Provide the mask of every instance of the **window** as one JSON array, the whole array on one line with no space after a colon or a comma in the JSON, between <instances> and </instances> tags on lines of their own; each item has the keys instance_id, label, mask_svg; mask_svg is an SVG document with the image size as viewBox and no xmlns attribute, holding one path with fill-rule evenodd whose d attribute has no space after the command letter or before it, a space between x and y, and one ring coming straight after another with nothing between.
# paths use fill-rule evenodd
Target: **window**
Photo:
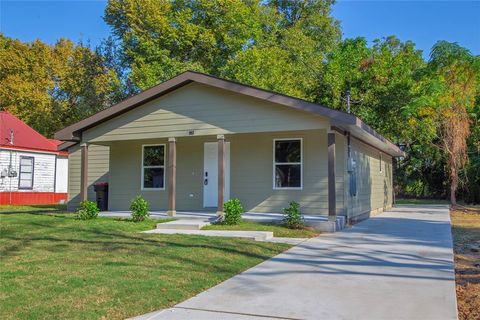
<instances>
[{"instance_id":1,"label":"window","mask_svg":"<svg viewBox=\"0 0 480 320\"><path fill-rule=\"evenodd\" d=\"M142 155L142 189L164 189L165 181L165 145L144 145Z\"/></svg>"},{"instance_id":2,"label":"window","mask_svg":"<svg viewBox=\"0 0 480 320\"><path fill-rule=\"evenodd\" d=\"M274 139L274 189L302 189L302 139Z\"/></svg>"},{"instance_id":3,"label":"window","mask_svg":"<svg viewBox=\"0 0 480 320\"><path fill-rule=\"evenodd\" d=\"M383 163L382 159L382 155L380 152L379 157L379 171L382 172L382 163Z\"/></svg>"},{"instance_id":4,"label":"window","mask_svg":"<svg viewBox=\"0 0 480 320\"><path fill-rule=\"evenodd\" d=\"M19 184L18 188L21 189L33 189L34 166L34 157L30 157L22 156L20 158L19 180Z\"/></svg>"}]
</instances>

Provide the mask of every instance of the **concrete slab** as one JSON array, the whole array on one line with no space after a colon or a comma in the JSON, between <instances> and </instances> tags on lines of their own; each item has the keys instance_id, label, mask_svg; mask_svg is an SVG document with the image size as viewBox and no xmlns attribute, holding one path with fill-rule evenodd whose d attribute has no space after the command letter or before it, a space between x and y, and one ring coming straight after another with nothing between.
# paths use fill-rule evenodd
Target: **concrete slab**
<instances>
[{"instance_id":1,"label":"concrete slab","mask_svg":"<svg viewBox=\"0 0 480 320\"><path fill-rule=\"evenodd\" d=\"M299 319L369 319L373 320L396 319L413 319L432 320L457 319L454 268L450 220L447 206L399 206L376 217L365 221L341 232L313 238L222 283L174 307L171 313L159 313L149 319L172 319L169 314L179 313L189 310L189 315L182 318L201 319L206 313L214 313L224 319L239 315L248 315L253 319L257 317Z\"/></svg>"},{"instance_id":2,"label":"concrete slab","mask_svg":"<svg viewBox=\"0 0 480 320\"><path fill-rule=\"evenodd\" d=\"M199 230L205 226L210 225L210 224L211 223L206 220L202 219L182 219L178 220L162 223L157 224L157 229L169 229L190 230Z\"/></svg>"},{"instance_id":3,"label":"concrete slab","mask_svg":"<svg viewBox=\"0 0 480 320\"><path fill-rule=\"evenodd\" d=\"M145 231L143 233L163 234L182 234L193 235L208 236L225 237L244 238L259 241L265 241L269 240L273 238L273 232L265 231L243 231L221 230L193 230L171 229L157 229Z\"/></svg>"}]
</instances>

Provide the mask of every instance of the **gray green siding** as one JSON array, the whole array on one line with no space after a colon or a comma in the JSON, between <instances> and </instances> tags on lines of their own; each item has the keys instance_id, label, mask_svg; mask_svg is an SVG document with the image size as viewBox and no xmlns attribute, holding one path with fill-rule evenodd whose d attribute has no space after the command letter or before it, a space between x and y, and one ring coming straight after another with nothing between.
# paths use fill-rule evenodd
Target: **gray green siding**
<instances>
[{"instance_id":1,"label":"gray green siding","mask_svg":"<svg viewBox=\"0 0 480 320\"><path fill-rule=\"evenodd\" d=\"M95 200L95 194L93 188L93 184L97 182L104 181L108 182L109 178L109 147L97 145L89 145L88 170L88 200ZM69 173L68 186L68 210L75 210L80 202L80 173L81 153L80 148L78 145L69 149L69 156L68 169Z\"/></svg>"},{"instance_id":2,"label":"gray green siding","mask_svg":"<svg viewBox=\"0 0 480 320\"><path fill-rule=\"evenodd\" d=\"M352 151L352 157L357 161L357 195L353 197L349 196L349 217L353 217L368 214L372 211L378 210L382 210L391 206L393 193L392 186L392 157L373 148L355 139L351 139ZM380 154L382 154L382 171L380 171Z\"/></svg>"},{"instance_id":3,"label":"gray green siding","mask_svg":"<svg viewBox=\"0 0 480 320\"><path fill-rule=\"evenodd\" d=\"M239 133L302 130L326 128L329 122L326 118L312 114L302 110L295 110L291 108L200 84L193 83L143 105L135 109L90 129L83 133L83 142L95 142L118 141L148 139L189 136L189 131L193 129L198 136Z\"/></svg>"},{"instance_id":4,"label":"gray green siding","mask_svg":"<svg viewBox=\"0 0 480 320\"><path fill-rule=\"evenodd\" d=\"M280 212L290 201L295 200L301 204L303 212L307 214L327 214L328 206L326 136L326 130L309 130L288 132L227 135L226 140L230 142L231 154L231 197L239 197L247 210L254 212ZM156 139L154 140L117 142L111 144L110 173L110 210L127 210L130 200L139 193L149 201L152 210L167 210L167 190L141 191L141 156L142 144L165 144L167 139ZM210 137L186 137L177 139L177 210L203 210L203 142L216 142L216 136ZM273 142L274 138L303 138L303 190L273 190ZM345 215L343 196L343 165L338 165L337 170L342 178L337 181L337 212Z\"/></svg>"}]
</instances>

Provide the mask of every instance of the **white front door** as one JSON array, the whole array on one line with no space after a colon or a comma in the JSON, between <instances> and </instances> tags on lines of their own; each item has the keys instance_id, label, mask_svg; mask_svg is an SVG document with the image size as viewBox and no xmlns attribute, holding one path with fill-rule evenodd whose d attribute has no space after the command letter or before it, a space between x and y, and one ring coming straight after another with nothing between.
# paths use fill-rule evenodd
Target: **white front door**
<instances>
[{"instance_id":1,"label":"white front door","mask_svg":"<svg viewBox=\"0 0 480 320\"><path fill-rule=\"evenodd\" d=\"M204 207L217 207L218 201L218 142L209 142L204 144L204 167L203 178L204 186L203 199ZM225 146L225 182L224 201L229 200L230 194L230 143L226 141Z\"/></svg>"}]
</instances>

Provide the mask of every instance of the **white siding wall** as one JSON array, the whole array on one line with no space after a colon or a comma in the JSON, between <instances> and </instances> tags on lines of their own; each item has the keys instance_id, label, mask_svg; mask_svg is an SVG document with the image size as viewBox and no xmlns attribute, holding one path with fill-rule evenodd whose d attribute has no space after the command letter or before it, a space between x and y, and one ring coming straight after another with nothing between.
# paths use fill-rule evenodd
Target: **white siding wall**
<instances>
[{"instance_id":1,"label":"white siding wall","mask_svg":"<svg viewBox=\"0 0 480 320\"><path fill-rule=\"evenodd\" d=\"M0 172L8 169L10 162L10 154L12 161L12 167L17 173L17 177L8 177L0 178L0 191L41 192L54 192L55 174L55 154L38 153L5 149L0 149ZM18 189L20 168L19 167L21 156L34 157L34 168L33 189L24 190Z\"/></svg>"},{"instance_id":2,"label":"white siding wall","mask_svg":"<svg viewBox=\"0 0 480 320\"><path fill-rule=\"evenodd\" d=\"M67 193L68 189L68 158L64 157L57 157L57 165L56 171L57 169L56 181L55 188L56 188L55 192L60 193Z\"/></svg>"}]
</instances>

